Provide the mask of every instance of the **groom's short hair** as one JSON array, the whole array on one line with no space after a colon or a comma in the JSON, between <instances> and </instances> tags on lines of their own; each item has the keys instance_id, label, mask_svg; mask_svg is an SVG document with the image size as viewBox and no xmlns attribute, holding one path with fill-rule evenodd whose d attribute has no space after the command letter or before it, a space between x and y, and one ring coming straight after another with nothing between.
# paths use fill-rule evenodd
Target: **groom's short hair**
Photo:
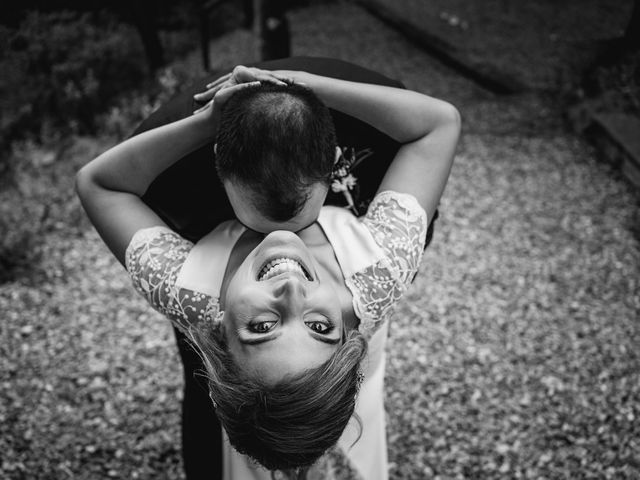
<instances>
[{"instance_id":1,"label":"groom's short hair","mask_svg":"<svg viewBox=\"0 0 640 480\"><path fill-rule=\"evenodd\" d=\"M220 179L240 182L253 190L252 201L257 210L272 221L286 221L294 217L303 207L308 197L308 187L319 182L329 185L337 143L333 121L329 110L310 89L294 84L284 86L268 84L242 89L232 96L223 107L217 137L216 166Z\"/></svg>"}]
</instances>

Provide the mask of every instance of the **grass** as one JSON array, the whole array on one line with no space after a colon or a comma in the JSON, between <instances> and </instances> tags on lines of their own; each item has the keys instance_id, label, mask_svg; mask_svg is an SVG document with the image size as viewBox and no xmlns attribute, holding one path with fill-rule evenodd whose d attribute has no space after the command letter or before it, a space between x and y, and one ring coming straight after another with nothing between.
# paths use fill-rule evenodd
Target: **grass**
<instances>
[{"instance_id":1,"label":"grass","mask_svg":"<svg viewBox=\"0 0 640 480\"><path fill-rule=\"evenodd\" d=\"M594 159L591 149L561 127L560 114L547 98L530 94L506 99L490 95L436 63L354 5L336 4L303 8L291 13L294 54L339 56L404 80L409 87L450 101L461 109L465 132L442 206L433 244L425 256L419 277L401 305L390 331L386 384L390 473L392 479L441 478L638 478L640 474L640 360L637 350L640 340L640 251L637 238L638 198L622 180ZM32 196L2 197L5 204L29 201L34 212L42 204L60 204L61 209L33 242L39 253L24 274L0 286L0 477L10 479L105 479L109 478L182 479L179 423L182 374L169 323L134 294L126 275L90 227L72 193L72 171L117 141L113 136L71 139L62 162L40 167ZM252 60L251 40L246 32L235 32L213 43L214 65L227 66Z\"/></svg>"}]
</instances>

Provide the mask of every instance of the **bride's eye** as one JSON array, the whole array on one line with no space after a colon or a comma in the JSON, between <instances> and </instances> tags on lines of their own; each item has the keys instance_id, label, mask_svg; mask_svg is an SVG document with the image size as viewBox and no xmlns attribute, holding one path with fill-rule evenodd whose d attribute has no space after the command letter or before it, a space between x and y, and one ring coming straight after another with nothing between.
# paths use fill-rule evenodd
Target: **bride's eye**
<instances>
[{"instance_id":1,"label":"bride's eye","mask_svg":"<svg viewBox=\"0 0 640 480\"><path fill-rule=\"evenodd\" d=\"M268 333L275 325L278 321L273 320L271 321L257 321L251 322L248 326L249 331L253 333Z\"/></svg>"},{"instance_id":2,"label":"bride's eye","mask_svg":"<svg viewBox=\"0 0 640 480\"><path fill-rule=\"evenodd\" d=\"M319 321L308 321L304 323L315 332L321 334L327 334L334 330L334 325L327 321Z\"/></svg>"}]
</instances>

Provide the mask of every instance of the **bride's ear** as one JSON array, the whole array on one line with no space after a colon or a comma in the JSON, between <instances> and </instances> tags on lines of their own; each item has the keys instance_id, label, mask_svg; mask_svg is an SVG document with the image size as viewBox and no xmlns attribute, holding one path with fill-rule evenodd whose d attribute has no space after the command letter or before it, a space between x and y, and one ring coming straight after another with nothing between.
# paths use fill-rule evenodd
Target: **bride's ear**
<instances>
[{"instance_id":1,"label":"bride's ear","mask_svg":"<svg viewBox=\"0 0 640 480\"><path fill-rule=\"evenodd\" d=\"M342 155L342 151L339 146L336 146L336 150L335 155L334 165L338 163L339 160Z\"/></svg>"}]
</instances>

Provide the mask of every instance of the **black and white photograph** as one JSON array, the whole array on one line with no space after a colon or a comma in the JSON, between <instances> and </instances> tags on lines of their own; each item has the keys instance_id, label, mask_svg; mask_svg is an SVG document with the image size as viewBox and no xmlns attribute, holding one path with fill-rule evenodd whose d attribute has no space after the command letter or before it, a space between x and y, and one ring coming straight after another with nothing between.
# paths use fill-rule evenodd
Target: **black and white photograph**
<instances>
[{"instance_id":1,"label":"black and white photograph","mask_svg":"<svg viewBox=\"0 0 640 480\"><path fill-rule=\"evenodd\" d=\"M640 479L640 2L634 0L4 0L0 8L0 480L471 480Z\"/></svg>"}]
</instances>

